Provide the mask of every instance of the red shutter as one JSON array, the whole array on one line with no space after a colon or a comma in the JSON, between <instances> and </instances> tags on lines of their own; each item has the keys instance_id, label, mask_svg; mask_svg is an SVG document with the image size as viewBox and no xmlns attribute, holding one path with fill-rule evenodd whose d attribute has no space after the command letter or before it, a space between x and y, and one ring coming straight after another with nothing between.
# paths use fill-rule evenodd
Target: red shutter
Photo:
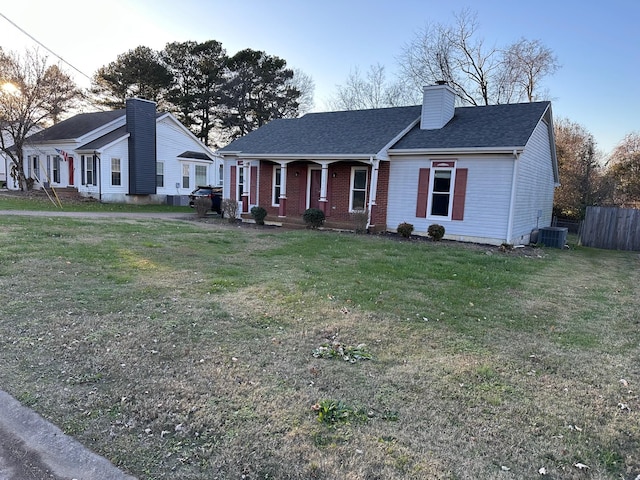
<instances>
[{"instance_id":1,"label":"red shutter","mask_svg":"<svg viewBox=\"0 0 640 480\"><path fill-rule=\"evenodd\" d=\"M257 204L257 188L258 166L252 166L251 169L250 180L251 178L250 193L250 197L249 202L252 206Z\"/></svg>"},{"instance_id":2,"label":"red shutter","mask_svg":"<svg viewBox=\"0 0 640 480\"><path fill-rule=\"evenodd\" d=\"M421 168L419 171L417 196L416 217L421 218L426 218L428 197L429 181L430 169L426 168Z\"/></svg>"},{"instance_id":3,"label":"red shutter","mask_svg":"<svg viewBox=\"0 0 640 480\"><path fill-rule=\"evenodd\" d=\"M237 195L236 174L236 166L230 166L230 199L235 200L237 200Z\"/></svg>"},{"instance_id":4,"label":"red shutter","mask_svg":"<svg viewBox=\"0 0 640 480\"><path fill-rule=\"evenodd\" d=\"M464 211L467 181L468 169L464 168L465 169L457 169L454 188L454 194L452 212L452 220L464 220Z\"/></svg>"}]
</instances>

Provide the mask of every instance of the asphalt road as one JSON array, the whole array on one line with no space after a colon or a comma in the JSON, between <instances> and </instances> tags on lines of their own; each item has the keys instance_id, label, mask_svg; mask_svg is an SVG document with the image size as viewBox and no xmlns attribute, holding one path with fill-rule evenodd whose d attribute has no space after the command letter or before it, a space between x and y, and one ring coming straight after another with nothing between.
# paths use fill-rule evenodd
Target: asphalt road
<instances>
[{"instance_id":1,"label":"asphalt road","mask_svg":"<svg viewBox=\"0 0 640 480\"><path fill-rule=\"evenodd\" d=\"M135 478L126 474L111 464L108 460L90 451L32 410L25 407L5 392L0 390L0 480L135 480Z\"/></svg>"}]
</instances>

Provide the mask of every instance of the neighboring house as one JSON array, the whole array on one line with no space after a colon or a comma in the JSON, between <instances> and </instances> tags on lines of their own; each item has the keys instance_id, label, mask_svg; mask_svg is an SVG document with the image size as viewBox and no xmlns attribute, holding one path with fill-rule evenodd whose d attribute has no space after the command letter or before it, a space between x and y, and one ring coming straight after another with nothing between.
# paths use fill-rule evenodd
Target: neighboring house
<instances>
[{"instance_id":1,"label":"neighboring house","mask_svg":"<svg viewBox=\"0 0 640 480\"><path fill-rule=\"evenodd\" d=\"M24 145L25 175L34 180L34 187L75 188L82 196L95 198L105 203L161 203L186 204L188 194L199 185L221 185L222 161L170 113L156 112L155 103L137 98L127 100L125 109L113 111L80 114L52 126L27 138ZM9 188L18 188L15 184Z\"/></svg>"},{"instance_id":2,"label":"neighboring house","mask_svg":"<svg viewBox=\"0 0 640 480\"><path fill-rule=\"evenodd\" d=\"M369 228L373 231L394 231L401 222L414 224L414 234L425 235L430 224L445 226L445 238L500 245L528 243L532 230L551 225L554 187L558 185L558 173L550 102L540 102L455 108L455 92L445 84L425 86L423 105L406 107L307 114L301 118L275 120L218 150L225 162L224 197L238 200L245 214L256 204L266 208L269 216L283 223L296 221L308 207L324 210L328 226L349 228L352 212L367 210L369 217Z\"/></svg>"}]
</instances>

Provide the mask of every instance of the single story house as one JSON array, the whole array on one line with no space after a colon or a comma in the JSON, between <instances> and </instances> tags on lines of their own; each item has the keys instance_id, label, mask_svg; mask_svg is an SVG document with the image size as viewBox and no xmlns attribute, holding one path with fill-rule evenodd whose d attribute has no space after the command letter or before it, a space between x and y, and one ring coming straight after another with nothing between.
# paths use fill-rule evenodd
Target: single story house
<instances>
[{"instance_id":1,"label":"single story house","mask_svg":"<svg viewBox=\"0 0 640 480\"><path fill-rule=\"evenodd\" d=\"M24 145L25 175L34 180L34 187L73 188L82 196L95 198L106 203L168 203L186 205L190 194L198 185L222 185L222 160L196 137L170 113L157 112L155 102L134 98L126 100L126 108L120 110L79 114L28 137ZM9 179L8 188L19 189L18 185Z\"/></svg>"},{"instance_id":2,"label":"single story house","mask_svg":"<svg viewBox=\"0 0 640 480\"><path fill-rule=\"evenodd\" d=\"M425 235L431 223L445 226L445 238L498 245L528 243L533 230L551 225L554 189L559 183L550 101L486 106L455 107L455 93L447 84L425 86L422 105L415 106L307 114L301 118L275 120L217 151L224 159L225 178L222 196L238 200L245 215L256 204L267 209L269 219L284 223L297 220L308 207L322 209L329 226L349 228L354 212L366 211L371 231L395 231L400 223L407 222L414 225L414 234Z\"/></svg>"}]
</instances>

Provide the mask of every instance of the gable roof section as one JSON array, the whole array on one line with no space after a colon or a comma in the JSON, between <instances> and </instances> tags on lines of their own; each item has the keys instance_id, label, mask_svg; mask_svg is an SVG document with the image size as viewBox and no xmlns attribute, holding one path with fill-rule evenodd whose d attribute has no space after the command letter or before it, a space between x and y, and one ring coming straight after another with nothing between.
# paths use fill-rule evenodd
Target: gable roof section
<instances>
[{"instance_id":1,"label":"gable roof section","mask_svg":"<svg viewBox=\"0 0 640 480\"><path fill-rule=\"evenodd\" d=\"M242 156L261 156L298 155L302 157L318 155L357 155L368 156L377 154L420 117L421 110L419 106L318 113L309 114L297 119L285 119L275 120L220 149L221 154L236 154ZM508 148L524 147L538 124L550 107L550 101L527 103L464 107L456 107L454 117L441 129L421 130L418 123L389 148L390 153L405 151L432 150Z\"/></svg>"},{"instance_id":2,"label":"gable roof section","mask_svg":"<svg viewBox=\"0 0 640 480\"><path fill-rule=\"evenodd\" d=\"M455 109L455 116L442 129L422 130L418 126L413 129L391 147L390 151L406 150L457 149L478 149L524 147L528 141L538 123L542 119L550 104L549 102L534 102L530 103L508 104L485 106L459 107Z\"/></svg>"},{"instance_id":3,"label":"gable roof section","mask_svg":"<svg viewBox=\"0 0 640 480\"><path fill-rule=\"evenodd\" d=\"M126 124L92 141L80 146L81 147L76 148L77 151L90 150L98 150L108 145L121 138L123 138L129 135L126 129Z\"/></svg>"},{"instance_id":4,"label":"gable roof section","mask_svg":"<svg viewBox=\"0 0 640 480\"><path fill-rule=\"evenodd\" d=\"M296 119L278 119L237 139L218 151L223 154L238 153L242 155L298 155L302 156L325 155L354 155L369 156L377 154L388 142L400 133L420 116L421 106L411 106L379 109L315 113L311 113Z\"/></svg>"},{"instance_id":5,"label":"gable roof section","mask_svg":"<svg viewBox=\"0 0 640 480\"><path fill-rule=\"evenodd\" d=\"M125 115L125 109L119 110L78 114L68 119L58 123L27 138L30 143L36 143L50 141L76 139L92 131Z\"/></svg>"}]
</instances>

